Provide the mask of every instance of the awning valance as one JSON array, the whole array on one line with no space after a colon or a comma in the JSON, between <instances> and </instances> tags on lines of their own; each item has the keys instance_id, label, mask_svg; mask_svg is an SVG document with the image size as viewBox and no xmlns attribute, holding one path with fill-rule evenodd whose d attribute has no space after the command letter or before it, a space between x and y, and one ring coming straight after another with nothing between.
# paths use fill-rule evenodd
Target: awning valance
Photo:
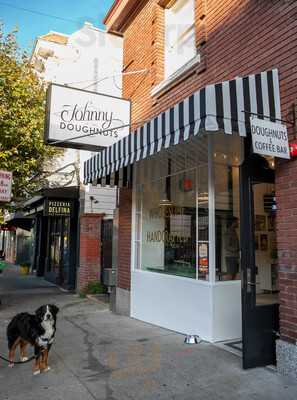
<instances>
[{"instance_id":1,"label":"awning valance","mask_svg":"<svg viewBox=\"0 0 297 400\"><path fill-rule=\"evenodd\" d=\"M226 134L236 133L244 137L250 130L250 116L254 115L274 121L281 118L278 73L277 69L272 70L215 84L208 85L157 116L113 145L105 149L85 162L84 169L84 183L100 182L104 178L106 184L125 186L131 180L133 164L154 154L186 140L203 132L222 132Z\"/></svg>"}]
</instances>

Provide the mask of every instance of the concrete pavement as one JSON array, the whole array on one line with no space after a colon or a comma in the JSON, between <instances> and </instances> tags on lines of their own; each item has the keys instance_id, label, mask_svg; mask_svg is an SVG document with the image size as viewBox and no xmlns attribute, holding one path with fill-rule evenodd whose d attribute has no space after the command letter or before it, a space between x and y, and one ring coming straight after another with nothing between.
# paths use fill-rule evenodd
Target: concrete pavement
<instances>
[{"instance_id":1,"label":"concrete pavement","mask_svg":"<svg viewBox=\"0 0 297 400\"><path fill-rule=\"evenodd\" d=\"M240 365L240 358L221 349L206 343L193 346L185 345L181 335L124 317L111 314L105 304L82 299L75 295L66 293L38 278L32 277L20 277L16 269L7 269L0 277L0 297L2 301L0 308L0 354L7 354L5 330L11 317L16 313L22 311L33 311L43 303L56 303L60 308L57 336L50 358L51 371L38 376L32 376L31 365L23 365L10 369L0 359L0 400L29 400L37 398L55 400L126 400L130 399L219 400L252 399L275 400L279 399L292 400L297 398L297 382L280 376L266 367L243 372Z\"/></svg>"}]
</instances>

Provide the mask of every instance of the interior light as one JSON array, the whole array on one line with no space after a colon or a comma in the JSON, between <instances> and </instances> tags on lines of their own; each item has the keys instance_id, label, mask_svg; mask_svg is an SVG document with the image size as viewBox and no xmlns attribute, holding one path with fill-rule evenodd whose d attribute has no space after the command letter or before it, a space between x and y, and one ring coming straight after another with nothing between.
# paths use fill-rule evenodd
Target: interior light
<instances>
[{"instance_id":1,"label":"interior light","mask_svg":"<svg viewBox=\"0 0 297 400\"><path fill-rule=\"evenodd\" d=\"M167 206L171 206L173 205L172 201L171 201L167 199L162 199L161 201L160 199L159 206L162 207Z\"/></svg>"}]
</instances>

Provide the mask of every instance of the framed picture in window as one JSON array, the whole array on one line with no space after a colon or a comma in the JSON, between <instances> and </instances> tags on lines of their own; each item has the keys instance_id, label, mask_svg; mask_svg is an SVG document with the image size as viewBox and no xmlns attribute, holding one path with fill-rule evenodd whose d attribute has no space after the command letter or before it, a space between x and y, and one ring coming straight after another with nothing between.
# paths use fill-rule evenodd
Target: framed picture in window
<instances>
[{"instance_id":1,"label":"framed picture in window","mask_svg":"<svg viewBox=\"0 0 297 400\"><path fill-rule=\"evenodd\" d=\"M268 249L268 236L265 234L261 234L260 237L260 250L263 251L267 251Z\"/></svg>"},{"instance_id":2,"label":"framed picture in window","mask_svg":"<svg viewBox=\"0 0 297 400\"><path fill-rule=\"evenodd\" d=\"M266 216L264 215L256 215L255 218L255 231L266 231Z\"/></svg>"},{"instance_id":3,"label":"framed picture in window","mask_svg":"<svg viewBox=\"0 0 297 400\"><path fill-rule=\"evenodd\" d=\"M268 231L275 231L275 216L268 216L267 219Z\"/></svg>"}]
</instances>

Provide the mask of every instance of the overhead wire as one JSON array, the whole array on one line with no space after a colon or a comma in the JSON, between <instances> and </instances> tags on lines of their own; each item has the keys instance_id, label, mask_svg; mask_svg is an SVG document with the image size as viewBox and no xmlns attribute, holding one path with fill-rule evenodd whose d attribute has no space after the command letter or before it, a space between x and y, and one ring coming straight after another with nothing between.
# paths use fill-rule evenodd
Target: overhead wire
<instances>
[{"instance_id":1,"label":"overhead wire","mask_svg":"<svg viewBox=\"0 0 297 400\"><path fill-rule=\"evenodd\" d=\"M42 16L53 18L59 20L73 23L77 24L79 22L71 19L58 16L51 14L38 11L27 8L21 7L15 5L0 1L0 5L15 9L26 12Z\"/></svg>"}]
</instances>

